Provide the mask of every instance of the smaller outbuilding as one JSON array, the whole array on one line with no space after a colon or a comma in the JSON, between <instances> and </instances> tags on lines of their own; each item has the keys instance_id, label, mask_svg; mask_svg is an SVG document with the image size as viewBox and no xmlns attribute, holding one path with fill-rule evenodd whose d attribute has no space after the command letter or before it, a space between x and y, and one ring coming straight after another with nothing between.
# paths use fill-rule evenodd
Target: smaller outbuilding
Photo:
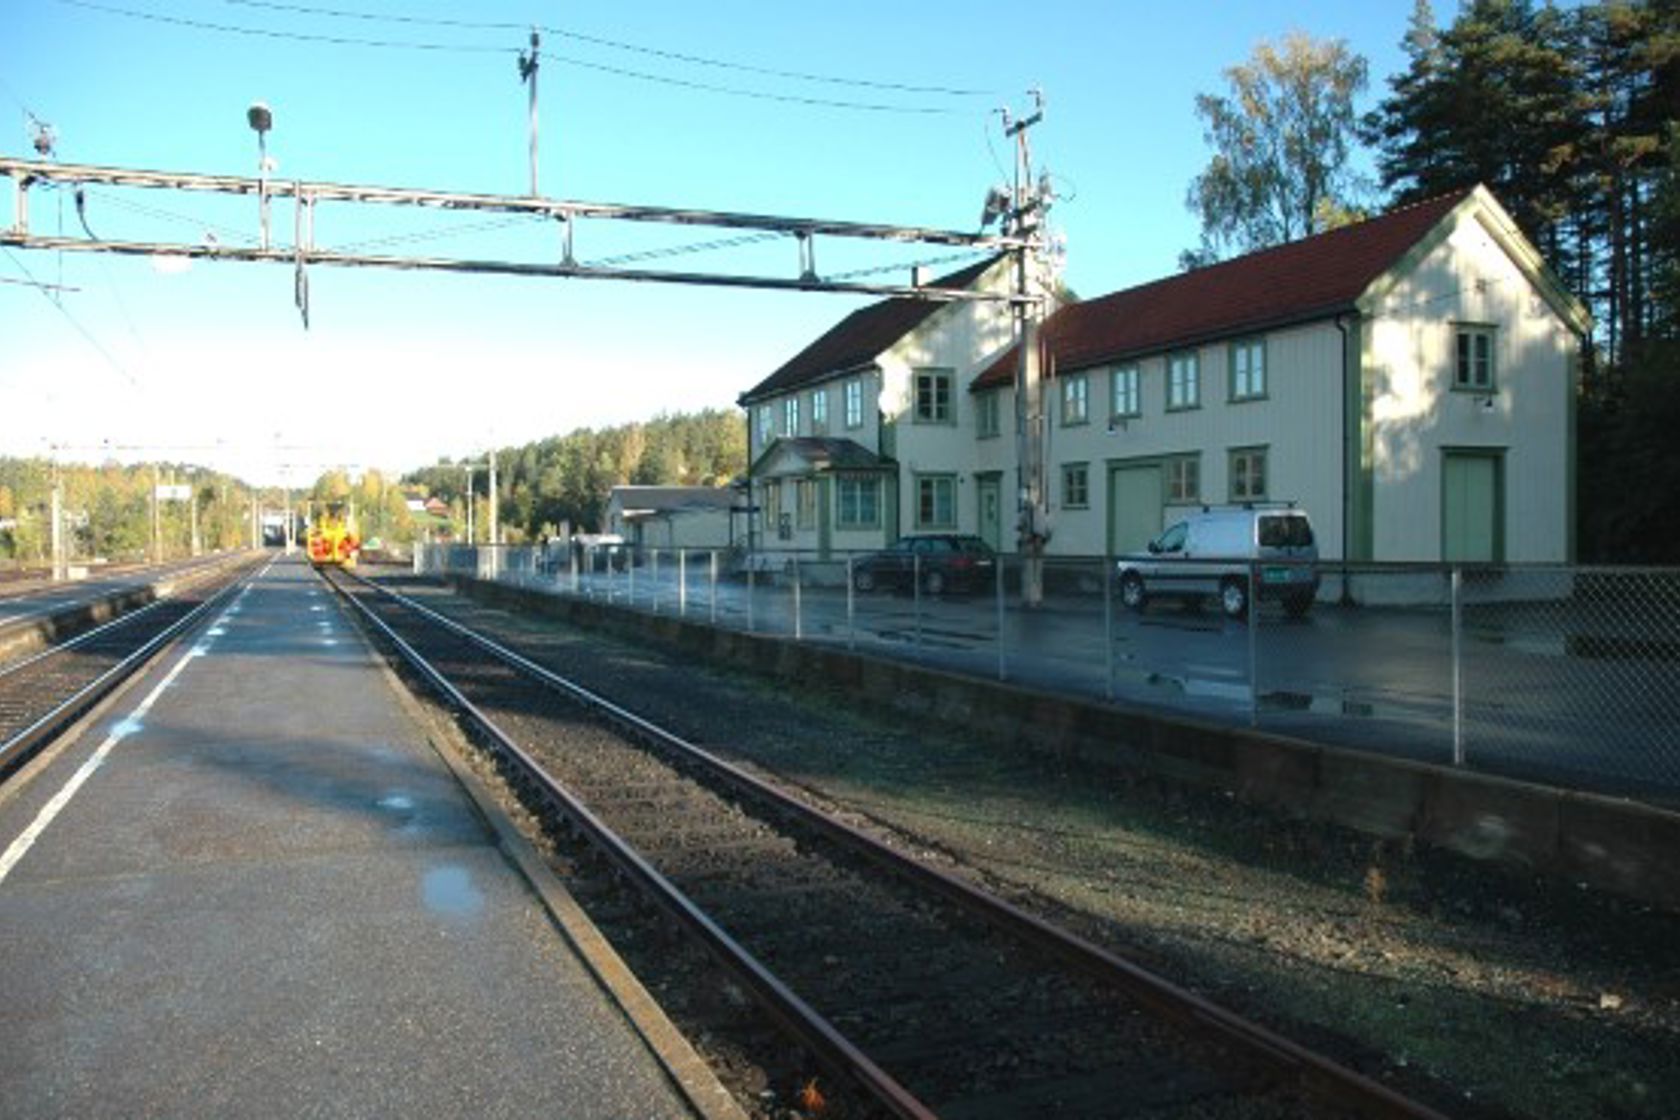
<instances>
[{"instance_id":1,"label":"smaller outbuilding","mask_svg":"<svg viewBox=\"0 0 1680 1120\"><path fill-rule=\"evenodd\" d=\"M665 549L726 550L746 541L747 508L740 492L730 487L622 485L610 490L605 531L637 549Z\"/></svg>"}]
</instances>

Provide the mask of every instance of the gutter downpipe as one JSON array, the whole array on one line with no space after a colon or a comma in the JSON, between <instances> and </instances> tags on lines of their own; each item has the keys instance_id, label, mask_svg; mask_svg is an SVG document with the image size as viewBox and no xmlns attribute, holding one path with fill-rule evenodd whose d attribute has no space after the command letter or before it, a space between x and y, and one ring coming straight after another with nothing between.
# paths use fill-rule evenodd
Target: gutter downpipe
<instances>
[{"instance_id":1,"label":"gutter downpipe","mask_svg":"<svg viewBox=\"0 0 1680 1120\"><path fill-rule=\"evenodd\" d=\"M1352 489L1349 475L1351 462L1351 445L1353 433L1349 418L1350 391L1349 380L1350 375L1348 341L1349 316L1344 312L1335 317L1334 324L1341 337L1342 426L1341 513L1341 571L1339 605L1346 607L1354 605L1349 583L1348 567L1351 541Z\"/></svg>"}]
</instances>

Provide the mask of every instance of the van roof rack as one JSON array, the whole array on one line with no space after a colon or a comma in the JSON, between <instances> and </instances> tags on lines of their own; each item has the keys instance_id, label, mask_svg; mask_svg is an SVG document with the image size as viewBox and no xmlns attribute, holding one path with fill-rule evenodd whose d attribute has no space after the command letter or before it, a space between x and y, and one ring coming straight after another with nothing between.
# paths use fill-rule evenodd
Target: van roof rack
<instances>
[{"instance_id":1,"label":"van roof rack","mask_svg":"<svg viewBox=\"0 0 1680 1120\"><path fill-rule=\"evenodd\" d=\"M1203 513L1209 513L1218 510L1292 509L1298 508L1298 500L1294 499L1281 500L1273 500L1247 501L1232 503L1217 504L1203 503L1200 508Z\"/></svg>"}]
</instances>

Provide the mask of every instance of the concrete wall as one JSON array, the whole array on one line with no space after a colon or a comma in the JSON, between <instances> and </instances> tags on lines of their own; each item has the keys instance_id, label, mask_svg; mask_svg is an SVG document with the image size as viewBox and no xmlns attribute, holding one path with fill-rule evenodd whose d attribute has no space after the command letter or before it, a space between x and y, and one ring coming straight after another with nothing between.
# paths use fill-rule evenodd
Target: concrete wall
<instances>
[{"instance_id":1,"label":"concrete wall","mask_svg":"<svg viewBox=\"0 0 1680 1120\"><path fill-rule=\"evenodd\" d=\"M890 710L923 723L930 721L989 741L1122 770L1139 769L1231 792L1246 800L1385 837L1409 837L1480 860L1582 883L1680 911L1680 815L1636 804L1183 719L1127 710L790 640L721 629L667 615L642 614L591 601L551 596L500 584L461 581L464 590L485 601L676 648L696 658L753 670L842 696L876 714Z\"/></svg>"}]
</instances>

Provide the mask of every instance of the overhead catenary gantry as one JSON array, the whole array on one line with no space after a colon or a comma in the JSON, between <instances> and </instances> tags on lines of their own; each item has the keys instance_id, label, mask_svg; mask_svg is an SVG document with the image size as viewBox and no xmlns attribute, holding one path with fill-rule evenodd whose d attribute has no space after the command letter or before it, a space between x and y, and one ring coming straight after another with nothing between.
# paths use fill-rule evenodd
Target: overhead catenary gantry
<instances>
[{"instance_id":1,"label":"overhead catenary gantry","mask_svg":"<svg viewBox=\"0 0 1680 1120\"><path fill-rule=\"evenodd\" d=\"M0 245L30 249L292 264L301 273L309 264L525 276L621 280L913 298L941 302L977 301L1037 304L1037 294L823 279L816 268L817 238L868 240L949 247L981 253L1025 252L1037 246L1033 238L870 223L773 216L747 213L434 190L68 164L0 157L0 173L14 184L14 218L10 229L0 233ZM29 229L29 191L40 183L80 187L89 185L254 196L265 214L270 199L291 199L296 207L292 246L273 246L266 233L259 245L80 238L34 234ZM321 203L408 206L441 210L527 215L557 223L556 259L546 262L364 253L322 248L313 244L314 208ZM790 236L798 245L797 271L789 276L621 268L581 262L574 255L575 229L581 221L635 222L745 230Z\"/></svg>"}]
</instances>

